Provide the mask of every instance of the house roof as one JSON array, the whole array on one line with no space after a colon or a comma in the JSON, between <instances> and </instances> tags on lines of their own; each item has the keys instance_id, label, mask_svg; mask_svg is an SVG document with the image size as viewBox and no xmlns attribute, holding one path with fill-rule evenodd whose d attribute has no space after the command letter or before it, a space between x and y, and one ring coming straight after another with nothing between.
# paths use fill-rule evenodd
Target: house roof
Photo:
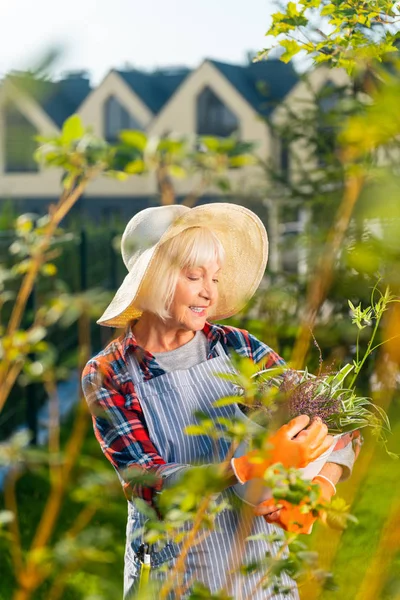
<instances>
[{"instance_id":1,"label":"house roof","mask_svg":"<svg viewBox=\"0 0 400 600\"><path fill-rule=\"evenodd\" d=\"M298 81L299 77L291 66L278 60L271 60L245 65L235 65L209 59L208 61L226 78L258 113L268 115L287 94ZM31 95L41 106L57 126L61 127L64 121L76 111L91 91L90 82L85 72L74 72L56 82L36 77L30 73L15 73L9 76L12 81ZM126 70L114 70L139 97L155 115L161 110L192 70L182 67L145 72L134 69Z\"/></svg>"},{"instance_id":2,"label":"house roof","mask_svg":"<svg viewBox=\"0 0 400 600\"><path fill-rule=\"evenodd\" d=\"M157 114L191 71L187 68L180 68L159 70L149 73L133 69L128 71L115 70L123 79L128 85L140 98L154 114Z\"/></svg>"},{"instance_id":3,"label":"house roof","mask_svg":"<svg viewBox=\"0 0 400 600\"><path fill-rule=\"evenodd\" d=\"M242 65L236 65L208 59L209 63L213 64L220 72L250 104L260 114L269 114L286 95L298 81L299 77L290 64L285 64L277 59ZM177 68L175 69L165 69L149 73L133 69L124 71L120 70L115 70L155 115L159 112L191 71L187 68Z\"/></svg>"},{"instance_id":4,"label":"house roof","mask_svg":"<svg viewBox=\"0 0 400 600\"><path fill-rule=\"evenodd\" d=\"M262 61L241 66L212 60L207 60L219 70L248 102L252 105L255 110L261 114L266 115L273 111L276 105L283 99L299 80L299 76L294 70L291 64L286 64L277 59L271 59L266 61Z\"/></svg>"},{"instance_id":5,"label":"house roof","mask_svg":"<svg viewBox=\"0 0 400 600\"><path fill-rule=\"evenodd\" d=\"M63 79L55 82L45 79L35 77L29 73L16 73L9 76L10 80L20 89L26 92L36 100L57 126L61 127L64 121L75 112L91 90L89 79L82 73L71 73Z\"/></svg>"}]
</instances>

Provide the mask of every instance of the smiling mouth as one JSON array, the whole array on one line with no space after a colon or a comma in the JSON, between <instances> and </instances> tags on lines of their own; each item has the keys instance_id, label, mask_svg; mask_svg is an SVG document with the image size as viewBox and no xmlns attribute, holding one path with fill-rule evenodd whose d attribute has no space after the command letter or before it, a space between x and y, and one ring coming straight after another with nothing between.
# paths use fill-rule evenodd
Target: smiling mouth
<instances>
[{"instance_id":1,"label":"smiling mouth","mask_svg":"<svg viewBox=\"0 0 400 600\"><path fill-rule=\"evenodd\" d=\"M206 311L206 307L189 307L191 311L197 315L202 316Z\"/></svg>"}]
</instances>

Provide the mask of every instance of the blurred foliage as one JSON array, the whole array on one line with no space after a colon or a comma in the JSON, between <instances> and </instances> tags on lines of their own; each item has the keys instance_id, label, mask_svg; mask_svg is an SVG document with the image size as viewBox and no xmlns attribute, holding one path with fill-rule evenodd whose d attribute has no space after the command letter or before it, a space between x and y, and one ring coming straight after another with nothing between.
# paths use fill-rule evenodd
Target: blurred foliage
<instances>
[{"instance_id":1,"label":"blurred foliage","mask_svg":"<svg viewBox=\"0 0 400 600\"><path fill-rule=\"evenodd\" d=\"M242 141L234 137L223 139L207 136L176 136L152 137L141 131L121 131L119 136L120 140L117 144L111 145L93 135L90 128L85 129L78 115L73 115L64 123L61 135L48 137L38 136L39 147L35 155L37 161L44 166L64 168L63 186L67 191L79 183L99 174L115 178L122 181L133 175L141 175L153 171L157 178L161 204L170 204L176 202L172 179L188 177L195 174L199 180L199 184L187 198L186 203L193 205L201 194L210 187L215 186L225 192L231 188L227 172L231 169L237 169L255 163L252 153L253 144Z\"/></svg>"},{"instance_id":2,"label":"blurred foliage","mask_svg":"<svg viewBox=\"0 0 400 600\"><path fill-rule=\"evenodd\" d=\"M400 15L399 2L391 0L329 0L300 0L296 2L291 1L280 7L280 11L272 14L272 24L265 35L273 37L273 42L285 50L280 59L287 63L300 52L310 56L316 64L324 63L331 67L344 67L351 75L363 64L381 60L389 53L397 51L396 41L398 37ZM265 58L271 49L260 51L260 58Z\"/></svg>"}]
</instances>

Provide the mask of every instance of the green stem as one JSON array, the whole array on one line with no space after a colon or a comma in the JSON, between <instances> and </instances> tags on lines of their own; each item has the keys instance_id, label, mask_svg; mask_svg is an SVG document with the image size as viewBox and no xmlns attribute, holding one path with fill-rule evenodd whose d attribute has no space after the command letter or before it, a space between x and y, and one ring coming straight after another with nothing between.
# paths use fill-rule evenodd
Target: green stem
<instances>
[{"instance_id":1,"label":"green stem","mask_svg":"<svg viewBox=\"0 0 400 600\"><path fill-rule=\"evenodd\" d=\"M357 366L355 372L359 372L357 370L359 367L359 344L360 334L361 330L359 328L358 330L356 344L356 360Z\"/></svg>"},{"instance_id":2,"label":"green stem","mask_svg":"<svg viewBox=\"0 0 400 600\"><path fill-rule=\"evenodd\" d=\"M400 334L395 334L397 335L391 336L391 337L384 340L378 344L376 344L372 349L371 347L371 352L372 352L379 347L392 340L396 338L400 337Z\"/></svg>"},{"instance_id":3,"label":"green stem","mask_svg":"<svg viewBox=\"0 0 400 600\"><path fill-rule=\"evenodd\" d=\"M367 358L372 352L372 344L375 338L383 312L377 317L374 329L363 358L359 364L357 364L354 375L349 385L349 389L353 388L355 382ZM358 343L357 348L358 350Z\"/></svg>"}]
</instances>

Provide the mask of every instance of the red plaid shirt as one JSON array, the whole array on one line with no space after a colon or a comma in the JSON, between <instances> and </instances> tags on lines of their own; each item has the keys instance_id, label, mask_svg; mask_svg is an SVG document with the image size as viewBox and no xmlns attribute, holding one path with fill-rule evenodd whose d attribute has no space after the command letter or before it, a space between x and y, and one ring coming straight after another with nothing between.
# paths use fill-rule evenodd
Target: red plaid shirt
<instances>
[{"instance_id":1,"label":"red plaid shirt","mask_svg":"<svg viewBox=\"0 0 400 600\"><path fill-rule=\"evenodd\" d=\"M119 474L123 482L124 491L127 498L140 497L151 504L154 492L161 490L164 478L180 469L181 465L166 462L157 451L149 436L141 406L128 370L127 359L127 352L135 352L145 381L165 373L152 354L139 347L129 326L126 333L113 341L102 351L89 361L83 372L82 381L83 389L92 417L95 435L105 455ZM239 355L248 357L265 368L284 363L283 359L268 346L258 340L246 331L231 327L206 323L203 332L207 336L209 345L207 359L216 357L215 346L219 340L227 352L236 351ZM135 482L135 476L146 472L154 474L154 481L146 486Z\"/></svg>"}]
</instances>

